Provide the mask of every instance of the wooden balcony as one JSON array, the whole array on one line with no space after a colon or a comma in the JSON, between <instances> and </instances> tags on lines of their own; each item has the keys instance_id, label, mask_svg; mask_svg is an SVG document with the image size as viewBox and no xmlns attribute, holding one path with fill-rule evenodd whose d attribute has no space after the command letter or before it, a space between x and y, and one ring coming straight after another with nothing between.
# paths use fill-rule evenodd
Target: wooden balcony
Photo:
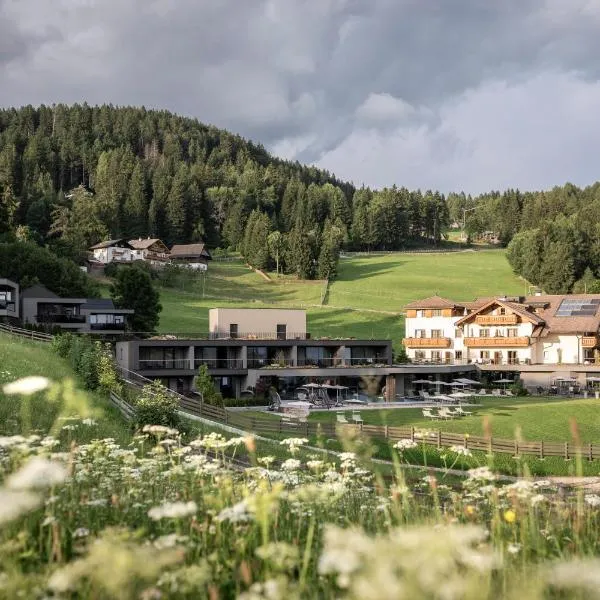
<instances>
[{"instance_id":1,"label":"wooden balcony","mask_svg":"<svg viewBox=\"0 0 600 600\"><path fill-rule=\"evenodd\" d=\"M517 315L513 314L509 314L505 315L477 315L475 321L478 325L516 325L518 321Z\"/></svg>"},{"instance_id":2,"label":"wooden balcony","mask_svg":"<svg viewBox=\"0 0 600 600\"><path fill-rule=\"evenodd\" d=\"M464 344L466 347L489 348L501 348L524 347L530 345L530 337L464 337Z\"/></svg>"},{"instance_id":3,"label":"wooden balcony","mask_svg":"<svg viewBox=\"0 0 600 600\"><path fill-rule=\"evenodd\" d=\"M452 341L450 338L440 337L438 338L403 338L403 345L410 348L450 348Z\"/></svg>"},{"instance_id":4,"label":"wooden balcony","mask_svg":"<svg viewBox=\"0 0 600 600\"><path fill-rule=\"evenodd\" d=\"M582 339L582 347L585 348L594 348L600 345L600 340L598 336L584 336Z\"/></svg>"}]
</instances>

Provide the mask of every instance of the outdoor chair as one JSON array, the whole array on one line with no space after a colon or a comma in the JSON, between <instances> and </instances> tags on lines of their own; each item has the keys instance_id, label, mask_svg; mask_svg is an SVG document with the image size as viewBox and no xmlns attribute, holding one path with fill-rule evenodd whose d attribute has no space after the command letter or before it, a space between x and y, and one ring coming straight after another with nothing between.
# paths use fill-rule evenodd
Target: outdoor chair
<instances>
[{"instance_id":1,"label":"outdoor chair","mask_svg":"<svg viewBox=\"0 0 600 600\"><path fill-rule=\"evenodd\" d=\"M515 395L509 390L507 390L504 392L506 396L511 396L511 397Z\"/></svg>"},{"instance_id":2,"label":"outdoor chair","mask_svg":"<svg viewBox=\"0 0 600 600\"><path fill-rule=\"evenodd\" d=\"M464 409L460 406L459 406L454 410L455 414L458 414L462 416L467 416L472 414L472 412L463 410Z\"/></svg>"},{"instance_id":3,"label":"outdoor chair","mask_svg":"<svg viewBox=\"0 0 600 600\"><path fill-rule=\"evenodd\" d=\"M336 419L337 423L346 424L348 424L348 422L345 415L342 413L336 413Z\"/></svg>"},{"instance_id":4,"label":"outdoor chair","mask_svg":"<svg viewBox=\"0 0 600 600\"><path fill-rule=\"evenodd\" d=\"M361 413L353 412L352 415L352 420L356 423L361 424L364 422L360 414Z\"/></svg>"},{"instance_id":5,"label":"outdoor chair","mask_svg":"<svg viewBox=\"0 0 600 600\"><path fill-rule=\"evenodd\" d=\"M441 417L437 414L432 413L430 409L422 409L422 412L423 416L432 420L439 420Z\"/></svg>"},{"instance_id":6,"label":"outdoor chair","mask_svg":"<svg viewBox=\"0 0 600 600\"><path fill-rule=\"evenodd\" d=\"M455 418L454 417L454 415L448 408L444 407L440 407L439 412L439 417L446 420Z\"/></svg>"},{"instance_id":7,"label":"outdoor chair","mask_svg":"<svg viewBox=\"0 0 600 600\"><path fill-rule=\"evenodd\" d=\"M493 389L492 391L492 395L495 396L500 396L502 395L502 391L499 389Z\"/></svg>"}]
</instances>

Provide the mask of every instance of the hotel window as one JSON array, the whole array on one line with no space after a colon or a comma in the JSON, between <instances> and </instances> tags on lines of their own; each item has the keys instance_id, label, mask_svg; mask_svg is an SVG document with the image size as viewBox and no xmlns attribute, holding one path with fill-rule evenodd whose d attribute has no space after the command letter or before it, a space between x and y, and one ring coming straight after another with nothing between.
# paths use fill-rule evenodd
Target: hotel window
<instances>
[{"instance_id":1,"label":"hotel window","mask_svg":"<svg viewBox=\"0 0 600 600\"><path fill-rule=\"evenodd\" d=\"M287 333L286 328L287 330L286 324L277 324L276 328L277 330L277 339L280 340L285 340L287 336Z\"/></svg>"},{"instance_id":2,"label":"hotel window","mask_svg":"<svg viewBox=\"0 0 600 600\"><path fill-rule=\"evenodd\" d=\"M479 337L483 337L487 338L490 337L490 330L486 328L482 328L479 332Z\"/></svg>"},{"instance_id":3,"label":"hotel window","mask_svg":"<svg viewBox=\"0 0 600 600\"><path fill-rule=\"evenodd\" d=\"M507 329L507 337L510 337L514 338L518 337L518 329L516 328L511 328Z\"/></svg>"},{"instance_id":4,"label":"hotel window","mask_svg":"<svg viewBox=\"0 0 600 600\"><path fill-rule=\"evenodd\" d=\"M416 312L416 316L417 318L421 318L424 317L424 311L422 310L417 310Z\"/></svg>"},{"instance_id":5,"label":"hotel window","mask_svg":"<svg viewBox=\"0 0 600 600\"><path fill-rule=\"evenodd\" d=\"M463 353L461 350L457 350L456 352L455 350L455 359L457 360L461 360L463 357Z\"/></svg>"},{"instance_id":6,"label":"hotel window","mask_svg":"<svg viewBox=\"0 0 600 600\"><path fill-rule=\"evenodd\" d=\"M437 329L435 330L431 330L431 338L436 339L441 338L442 336L442 330Z\"/></svg>"},{"instance_id":7,"label":"hotel window","mask_svg":"<svg viewBox=\"0 0 600 600\"><path fill-rule=\"evenodd\" d=\"M498 314L501 315L505 315L506 313L506 309L502 307L500 307L498 311Z\"/></svg>"},{"instance_id":8,"label":"hotel window","mask_svg":"<svg viewBox=\"0 0 600 600\"><path fill-rule=\"evenodd\" d=\"M415 354L415 360L425 360L425 352L423 351L416 351Z\"/></svg>"},{"instance_id":9,"label":"hotel window","mask_svg":"<svg viewBox=\"0 0 600 600\"><path fill-rule=\"evenodd\" d=\"M442 310L440 309L433 309L431 312L432 317L438 317L442 316Z\"/></svg>"},{"instance_id":10,"label":"hotel window","mask_svg":"<svg viewBox=\"0 0 600 600\"><path fill-rule=\"evenodd\" d=\"M494 337L504 337L503 334L503 330L499 328L496 328L494 333Z\"/></svg>"},{"instance_id":11,"label":"hotel window","mask_svg":"<svg viewBox=\"0 0 600 600\"><path fill-rule=\"evenodd\" d=\"M480 351L480 359L486 360L490 358L490 354L489 351Z\"/></svg>"},{"instance_id":12,"label":"hotel window","mask_svg":"<svg viewBox=\"0 0 600 600\"><path fill-rule=\"evenodd\" d=\"M415 338L423 339L426 338L426 330L422 329L418 329L416 330L415 331Z\"/></svg>"},{"instance_id":13,"label":"hotel window","mask_svg":"<svg viewBox=\"0 0 600 600\"><path fill-rule=\"evenodd\" d=\"M462 338L463 334L463 333L461 328L455 328L455 338Z\"/></svg>"},{"instance_id":14,"label":"hotel window","mask_svg":"<svg viewBox=\"0 0 600 600\"><path fill-rule=\"evenodd\" d=\"M431 360L434 361L440 361L441 359L441 353L438 351L432 351L431 354Z\"/></svg>"},{"instance_id":15,"label":"hotel window","mask_svg":"<svg viewBox=\"0 0 600 600\"><path fill-rule=\"evenodd\" d=\"M229 330L230 338L234 339L238 337L238 324L236 324L232 323L231 325L230 323Z\"/></svg>"}]
</instances>

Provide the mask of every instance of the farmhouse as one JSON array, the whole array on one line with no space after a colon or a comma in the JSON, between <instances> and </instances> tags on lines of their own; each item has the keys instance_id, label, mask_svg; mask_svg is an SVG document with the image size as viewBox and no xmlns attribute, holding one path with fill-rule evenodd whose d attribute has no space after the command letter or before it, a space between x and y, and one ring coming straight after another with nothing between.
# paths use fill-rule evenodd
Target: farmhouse
<instances>
[{"instance_id":1,"label":"farmhouse","mask_svg":"<svg viewBox=\"0 0 600 600\"><path fill-rule=\"evenodd\" d=\"M204 243L194 243L196 244L175 245L171 248L170 255L171 263L176 265L185 266L192 269L206 271L208 267L208 262L212 257L206 248Z\"/></svg>"},{"instance_id":2,"label":"farmhouse","mask_svg":"<svg viewBox=\"0 0 600 600\"><path fill-rule=\"evenodd\" d=\"M113 262L120 263L130 263L133 259L133 248L126 239L116 239L101 242L89 248L94 260L103 264L108 264Z\"/></svg>"},{"instance_id":3,"label":"farmhouse","mask_svg":"<svg viewBox=\"0 0 600 600\"><path fill-rule=\"evenodd\" d=\"M133 248L132 253L133 260L143 260L148 262L154 266L164 266L169 260L170 253L168 248L160 239L154 238L139 238L137 239L129 240L129 244Z\"/></svg>"},{"instance_id":4,"label":"farmhouse","mask_svg":"<svg viewBox=\"0 0 600 600\"><path fill-rule=\"evenodd\" d=\"M406 305L406 336L403 341L410 359L415 363L434 364L474 364L483 370L510 371L519 372L523 383L530 385L548 385L548 379L560 376L582 378L584 373L596 374L600 369L600 295L537 295L531 296L481 298L471 302L458 302L434 296Z\"/></svg>"}]
</instances>

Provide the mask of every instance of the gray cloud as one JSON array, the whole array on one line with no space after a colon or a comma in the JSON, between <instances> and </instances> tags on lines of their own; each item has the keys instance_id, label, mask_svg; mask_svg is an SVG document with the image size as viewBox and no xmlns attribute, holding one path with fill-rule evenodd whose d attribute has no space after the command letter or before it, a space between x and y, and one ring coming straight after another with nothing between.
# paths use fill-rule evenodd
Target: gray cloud
<instances>
[{"instance_id":1,"label":"gray cloud","mask_svg":"<svg viewBox=\"0 0 600 600\"><path fill-rule=\"evenodd\" d=\"M475 191L505 185L546 187L570 179L582 185L596 179L592 160L578 151L600 132L593 105L600 66L600 1L591 0L507 0L485 3L472 0L226 0L217 2L187 0L0 0L0 105L83 101L163 107L243 134L286 156L326 166L345 178L378 186L394 184ZM529 148L533 154L522 157L526 167L515 164L522 148ZM538 138L524 141L525 132ZM500 114L505 121L502 128L497 126Z\"/></svg>"}]
</instances>

